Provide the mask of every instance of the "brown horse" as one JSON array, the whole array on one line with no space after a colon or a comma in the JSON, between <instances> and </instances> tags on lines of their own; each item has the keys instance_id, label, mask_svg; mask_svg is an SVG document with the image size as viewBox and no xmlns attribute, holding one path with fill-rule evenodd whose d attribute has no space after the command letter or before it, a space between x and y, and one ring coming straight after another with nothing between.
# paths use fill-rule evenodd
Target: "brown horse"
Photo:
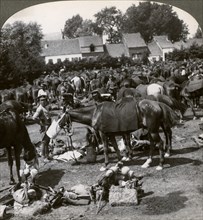
<instances>
[{"instance_id":1,"label":"brown horse","mask_svg":"<svg viewBox=\"0 0 203 220\"><path fill-rule=\"evenodd\" d=\"M146 127L149 132L150 140L151 144L149 158L143 166L143 168L148 167L152 160L152 156L154 147L156 144L159 148L160 156L160 162L157 168L160 171L163 167L164 159L163 142L159 134L159 128L164 125L167 133L168 129L171 133L171 128L175 122L176 116L172 109L163 103L153 101L149 100L143 100L137 103L133 97L127 97L122 99L119 103L109 102L104 102L96 106L95 105L87 107L71 110L66 113L60 123L61 127L65 126L66 123L70 124L71 121L81 123L92 127L99 132L101 138L104 145L105 168L109 164L108 151L108 140L110 140L120 161L121 157L116 141L115 136L120 135L124 138L129 158L132 157L132 151L130 141L130 134L131 132L143 127Z\"/></svg>"},{"instance_id":2,"label":"brown horse","mask_svg":"<svg viewBox=\"0 0 203 220\"><path fill-rule=\"evenodd\" d=\"M195 108L196 108L200 106L200 97L203 96L203 79L199 79L199 81L197 80L195 81L194 79L194 84L193 88L190 84L191 84L191 82L190 80L186 81L181 85L182 87L182 89L180 93L181 97L185 102L186 103L190 106L194 116L193 120L197 118L197 113L196 115ZM197 84L199 83L200 85Z\"/></svg>"},{"instance_id":3,"label":"brown horse","mask_svg":"<svg viewBox=\"0 0 203 220\"><path fill-rule=\"evenodd\" d=\"M26 127L20 117L18 113L14 109L10 108L9 107L5 109L5 106L0 105L0 148L6 148L7 151L8 163L10 170L10 184L14 184L15 182L13 175L12 166L13 166L12 149L13 147L15 157L17 174L19 182L21 181L20 172L19 174L20 166L20 156L23 148L24 155L23 158L26 161L31 161L36 155L36 151L34 146L31 141Z\"/></svg>"},{"instance_id":4,"label":"brown horse","mask_svg":"<svg viewBox=\"0 0 203 220\"><path fill-rule=\"evenodd\" d=\"M121 97L131 97L129 96L136 98L137 101L140 101L144 99L155 101L163 103L168 106L173 110L176 112L177 116L179 116L181 120L182 118L182 116L184 112L185 112L187 108L184 104L179 102L174 98L170 97L166 95L160 94L155 95L157 96L151 95L146 95L142 97L139 97L139 94L136 93L136 90L132 90L132 88L125 88L122 93L123 96ZM166 128L164 123L160 125L165 135L165 139L166 143L165 148L166 150L165 157L169 157L170 155L170 151L172 148L172 131L170 127L171 126L167 127Z\"/></svg>"}]
</instances>

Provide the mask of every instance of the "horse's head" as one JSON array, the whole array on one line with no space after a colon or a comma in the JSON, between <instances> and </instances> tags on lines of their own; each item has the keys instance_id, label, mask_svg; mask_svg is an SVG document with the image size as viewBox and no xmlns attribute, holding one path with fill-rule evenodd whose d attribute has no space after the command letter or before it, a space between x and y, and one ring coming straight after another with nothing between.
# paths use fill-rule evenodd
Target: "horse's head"
<instances>
[{"instance_id":1,"label":"horse's head","mask_svg":"<svg viewBox=\"0 0 203 220\"><path fill-rule=\"evenodd\" d=\"M60 118L58 121L58 123L59 127L65 129L69 134L72 133L72 123L70 115L68 112L65 112Z\"/></svg>"}]
</instances>

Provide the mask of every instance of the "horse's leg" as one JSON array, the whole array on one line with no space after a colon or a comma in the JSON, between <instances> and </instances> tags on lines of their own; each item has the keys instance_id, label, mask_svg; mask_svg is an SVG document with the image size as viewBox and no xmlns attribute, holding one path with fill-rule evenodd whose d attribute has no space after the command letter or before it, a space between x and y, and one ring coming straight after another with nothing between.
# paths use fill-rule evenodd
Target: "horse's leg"
<instances>
[{"instance_id":1,"label":"horse's leg","mask_svg":"<svg viewBox=\"0 0 203 220\"><path fill-rule=\"evenodd\" d=\"M166 144L165 147L166 147L165 151L166 151L164 155L165 157L169 157L170 156L170 152L172 148L172 132L171 128L167 127L169 128L165 128L163 125L162 128L165 135L166 140Z\"/></svg>"},{"instance_id":2,"label":"horse's leg","mask_svg":"<svg viewBox=\"0 0 203 220\"><path fill-rule=\"evenodd\" d=\"M10 180L9 184L11 185L15 184L15 181L13 177L13 173L12 169L13 165L13 160L12 156L11 147L9 147L5 149L7 149L7 152L8 164L10 171Z\"/></svg>"},{"instance_id":3,"label":"horse's leg","mask_svg":"<svg viewBox=\"0 0 203 220\"><path fill-rule=\"evenodd\" d=\"M124 160L128 160L132 159L133 155L133 153L130 141L130 133L126 133L128 134L125 134L122 136L124 140L124 142L128 152L127 151L125 156L127 158Z\"/></svg>"},{"instance_id":4,"label":"horse's leg","mask_svg":"<svg viewBox=\"0 0 203 220\"><path fill-rule=\"evenodd\" d=\"M195 120L197 117L195 112L193 102L188 98L190 97L185 97L186 101L190 107L193 113L193 117L194 115L193 119Z\"/></svg>"},{"instance_id":5,"label":"horse's leg","mask_svg":"<svg viewBox=\"0 0 203 220\"><path fill-rule=\"evenodd\" d=\"M15 158L16 166L17 175L19 183L21 182L20 169L20 156L21 152L20 145L19 147L18 145L14 147Z\"/></svg>"},{"instance_id":6,"label":"horse's leg","mask_svg":"<svg viewBox=\"0 0 203 220\"><path fill-rule=\"evenodd\" d=\"M152 162L152 158L155 145L154 141L150 133L149 133L148 137L149 135L150 145L149 154L148 158L145 163L140 167L144 168L148 168Z\"/></svg>"},{"instance_id":7,"label":"horse's leg","mask_svg":"<svg viewBox=\"0 0 203 220\"><path fill-rule=\"evenodd\" d=\"M148 168L150 165L152 161L153 152L155 144L156 143L159 148L160 160L159 166L155 169L160 170L164 169L163 168L164 159L163 142L158 132L154 133L154 132L152 133L151 131L150 136L151 136L150 139L150 149L149 156L147 160L142 166L142 168Z\"/></svg>"},{"instance_id":8,"label":"horse's leg","mask_svg":"<svg viewBox=\"0 0 203 220\"><path fill-rule=\"evenodd\" d=\"M115 136L111 136L109 137L112 144L114 148L117 155L119 162L121 159L121 157L119 149L116 141Z\"/></svg>"},{"instance_id":9,"label":"horse's leg","mask_svg":"<svg viewBox=\"0 0 203 220\"><path fill-rule=\"evenodd\" d=\"M158 132L154 133L151 133L151 136L155 144L156 142L157 144L157 145L159 148L160 162L156 169L158 170L162 170L163 168L164 158L163 143L163 142Z\"/></svg>"},{"instance_id":10,"label":"horse's leg","mask_svg":"<svg viewBox=\"0 0 203 220\"><path fill-rule=\"evenodd\" d=\"M100 131L100 135L102 139L104 151L104 158L105 161L104 164L105 162L104 166L99 170L102 171L106 170L109 163L108 152L108 136L107 136L101 132Z\"/></svg>"}]
</instances>

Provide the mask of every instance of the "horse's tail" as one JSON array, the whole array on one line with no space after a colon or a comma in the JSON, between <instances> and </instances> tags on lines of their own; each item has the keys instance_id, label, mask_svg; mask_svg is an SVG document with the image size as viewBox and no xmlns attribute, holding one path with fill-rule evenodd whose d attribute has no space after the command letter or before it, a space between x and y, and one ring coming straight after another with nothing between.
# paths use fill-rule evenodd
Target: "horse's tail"
<instances>
[{"instance_id":1,"label":"horse's tail","mask_svg":"<svg viewBox=\"0 0 203 220\"><path fill-rule=\"evenodd\" d=\"M170 127L170 128L174 126L178 123L178 116L170 107L163 103L159 102L159 105L162 110L163 116L163 120L162 120L164 125L166 126L164 127Z\"/></svg>"}]
</instances>

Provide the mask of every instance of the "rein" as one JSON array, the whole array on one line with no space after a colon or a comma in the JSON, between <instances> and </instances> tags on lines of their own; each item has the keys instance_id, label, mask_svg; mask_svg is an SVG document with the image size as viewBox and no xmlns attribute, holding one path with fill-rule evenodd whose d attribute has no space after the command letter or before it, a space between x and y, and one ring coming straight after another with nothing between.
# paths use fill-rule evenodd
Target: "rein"
<instances>
[{"instance_id":1,"label":"rein","mask_svg":"<svg viewBox=\"0 0 203 220\"><path fill-rule=\"evenodd\" d=\"M68 118L66 122L66 126L63 126L63 131L64 129L65 133L68 137L69 138L68 143L70 143L71 150L73 151L73 158L77 164L78 162L78 161L76 157L74 152L74 148L72 142L72 137L74 130L73 128L71 119L70 114L68 114L67 112L65 113Z\"/></svg>"},{"instance_id":2,"label":"rein","mask_svg":"<svg viewBox=\"0 0 203 220\"><path fill-rule=\"evenodd\" d=\"M73 128L71 119L70 114L66 113L65 113L68 118L65 125L64 124L63 129L68 136L71 137L72 136L74 131Z\"/></svg>"}]
</instances>

